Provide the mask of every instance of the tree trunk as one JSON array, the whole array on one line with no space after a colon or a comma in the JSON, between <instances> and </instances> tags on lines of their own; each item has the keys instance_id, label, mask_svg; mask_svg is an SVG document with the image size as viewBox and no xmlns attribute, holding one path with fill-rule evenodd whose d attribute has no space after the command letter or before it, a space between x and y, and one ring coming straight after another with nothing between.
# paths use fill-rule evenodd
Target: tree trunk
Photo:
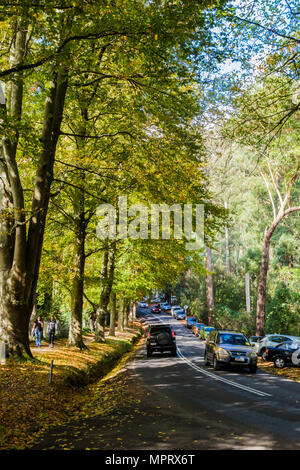
<instances>
[{"instance_id":1,"label":"tree trunk","mask_svg":"<svg viewBox=\"0 0 300 470\"><path fill-rule=\"evenodd\" d=\"M123 321L124 329L127 328L128 328L128 324L129 310L130 304L126 301L124 305Z\"/></svg>"},{"instance_id":2,"label":"tree trunk","mask_svg":"<svg viewBox=\"0 0 300 470\"><path fill-rule=\"evenodd\" d=\"M225 224L225 243L226 261L226 273L229 274L230 274L231 270L230 261L230 257L229 238L229 233L227 224ZM225 207L227 210L227 202L225 202Z\"/></svg>"},{"instance_id":3,"label":"tree trunk","mask_svg":"<svg viewBox=\"0 0 300 470\"><path fill-rule=\"evenodd\" d=\"M105 328L106 318L108 314L108 308L113 281L115 262L115 244L113 243L111 247L106 246L104 250L102 267L101 271L100 282L100 293L99 302L97 310L96 324L95 331L95 342L101 342L105 341Z\"/></svg>"},{"instance_id":4,"label":"tree trunk","mask_svg":"<svg viewBox=\"0 0 300 470\"><path fill-rule=\"evenodd\" d=\"M118 315L118 331L122 332L123 330L124 332L124 298L125 297L121 296L119 304Z\"/></svg>"},{"instance_id":5,"label":"tree trunk","mask_svg":"<svg viewBox=\"0 0 300 470\"><path fill-rule=\"evenodd\" d=\"M265 233L262 255L258 288L257 308L256 313L256 336L264 336L265 332L264 330L265 322L266 305L267 283L267 278L269 262L269 253L271 238L275 230L283 218L287 216L292 213L300 210L300 206L290 207L284 211L284 201L277 215L271 226ZM287 195L283 201L288 200Z\"/></svg>"},{"instance_id":6,"label":"tree trunk","mask_svg":"<svg viewBox=\"0 0 300 470\"><path fill-rule=\"evenodd\" d=\"M214 322L214 300L213 285L213 281L212 274L206 274L206 299L208 318L208 324L213 326ZM212 270L212 260L211 249L208 247L206 247L206 270L210 273Z\"/></svg>"},{"instance_id":7,"label":"tree trunk","mask_svg":"<svg viewBox=\"0 0 300 470\"><path fill-rule=\"evenodd\" d=\"M116 294L115 292L111 292L110 303L110 323L109 336L115 336L115 331L116 313Z\"/></svg>"},{"instance_id":8,"label":"tree trunk","mask_svg":"<svg viewBox=\"0 0 300 470\"><path fill-rule=\"evenodd\" d=\"M80 191L76 191L74 195L73 206L74 204L74 224L75 240L74 247L75 251L74 256L74 276L72 281L71 304L71 312L68 345L77 347L81 349L85 348L82 336L82 325L83 303L84 278L85 262L85 248L86 226L84 207L84 194Z\"/></svg>"},{"instance_id":9,"label":"tree trunk","mask_svg":"<svg viewBox=\"0 0 300 470\"><path fill-rule=\"evenodd\" d=\"M5 254L4 246L0 246L1 272L1 296L0 301L1 323L1 337L5 341L7 354L21 356L32 356L29 345L28 331L30 318L32 313L38 277L45 225L50 193L50 189L53 177L53 167L57 141L59 136L65 97L67 82L65 74L60 72L54 76L51 97L47 99L45 107L44 126L42 137L43 146L38 165L32 205L31 218L26 241L26 224L24 218L24 207L23 192L15 159L16 143L7 139L3 139L3 144L5 160L5 172L7 176L14 209L14 234L11 238L14 247ZM13 109L12 96L20 97L21 93L13 92L10 98ZM10 237L6 236L6 244Z\"/></svg>"}]
</instances>

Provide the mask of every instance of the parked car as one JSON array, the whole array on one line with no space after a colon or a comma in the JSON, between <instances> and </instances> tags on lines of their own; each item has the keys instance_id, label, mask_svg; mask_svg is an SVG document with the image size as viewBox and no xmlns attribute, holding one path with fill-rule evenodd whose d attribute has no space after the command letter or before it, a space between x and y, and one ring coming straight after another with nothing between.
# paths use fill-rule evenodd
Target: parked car
<instances>
[{"instance_id":1,"label":"parked car","mask_svg":"<svg viewBox=\"0 0 300 470\"><path fill-rule=\"evenodd\" d=\"M171 315L174 316L175 316L175 311L178 310L182 310L181 306L177 305L173 306L172 305L171 311Z\"/></svg>"},{"instance_id":2,"label":"parked car","mask_svg":"<svg viewBox=\"0 0 300 470\"><path fill-rule=\"evenodd\" d=\"M185 310L176 310L175 313L175 318L178 320L185 320L186 316L185 312L183 311Z\"/></svg>"},{"instance_id":3,"label":"parked car","mask_svg":"<svg viewBox=\"0 0 300 470\"><path fill-rule=\"evenodd\" d=\"M154 305L151 310L153 314L154 313L160 313L161 311L161 309L159 305Z\"/></svg>"},{"instance_id":4,"label":"parked car","mask_svg":"<svg viewBox=\"0 0 300 470\"><path fill-rule=\"evenodd\" d=\"M162 310L167 311L171 310L172 306L168 303L163 303L162 306Z\"/></svg>"},{"instance_id":5,"label":"parked car","mask_svg":"<svg viewBox=\"0 0 300 470\"><path fill-rule=\"evenodd\" d=\"M175 333L170 325L157 324L159 325L150 325L148 331L146 345L147 353L147 357L151 357L154 352L161 352L170 351L173 356L177 356L177 351Z\"/></svg>"},{"instance_id":6,"label":"parked car","mask_svg":"<svg viewBox=\"0 0 300 470\"><path fill-rule=\"evenodd\" d=\"M218 370L225 366L248 367L251 373L256 373L257 369L257 355L254 351L245 335L237 332L212 330L206 341L204 360L206 366L212 363L215 370Z\"/></svg>"},{"instance_id":7,"label":"parked car","mask_svg":"<svg viewBox=\"0 0 300 470\"><path fill-rule=\"evenodd\" d=\"M196 335L194 336L199 336L199 335L201 328L205 326L203 323L196 322L192 327L192 333Z\"/></svg>"},{"instance_id":8,"label":"parked car","mask_svg":"<svg viewBox=\"0 0 300 470\"><path fill-rule=\"evenodd\" d=\"M147 308L148 306L149 305L145 302L139 302L138 306L141 308Z\"/></svg>"},{"instance_id":9,"label":"parked car","mask_svg":"<svg viewBox=\"0 0 300 470\"><path fill-rule=\"evenodd\" d=\"M208 326L204 326L200 331L200 339L205 340L206 340L211 331L215 330L215 328L213 327Z\"/></svg>"},{"instance_id":10,"label":"parked car","mask_svg":"<svg viewBox=\"0 0 300 470\"><path fill-rule=\"evenodd\" d=\"M288 341L290 342L295 341L300 341L300 338L295 336L285 335L273 334L269 334L271 335L266 335L263 339L259 341L259 345L258 347L257 354L262 357L263 360L266 361L268 360L268 355L266 351L266 350L279 344Z\"/></svg>"},{"instance_id":11,"label":"parked car","mask_svg":"<svg viewBox=\"0 0 300 470\"><path fill-rule=\"evenodd\" d=\"M256 353L258 352L259 344L260 340L261 340L265 337L263 336L250 336L249 340L251 345Z\"/></svg>"},{"instance_id":12,"label":"parked car","mask_svg":"<svg viewBox=\"0 0 300 470\"><path fill-rule=\"evenodd\" d=\"M282 368L288 365L295 366L300 366L300 341L287 341L272 347L268 347L266 351L269 360L274 362L274 366L277 368Z\"/></svg>"},{"instance_id":13,"label":"parked car","mask_svg":"<svg viewBox=\"0 0 300 470\"><path fill-rule=\"evenodd\" d=\"M186 322L185 324L186 328L191 329L192 329L193 326L197 321L196 317L191 316L187 316L189 317L186 317Z\"/></svg>"}]
</instances>

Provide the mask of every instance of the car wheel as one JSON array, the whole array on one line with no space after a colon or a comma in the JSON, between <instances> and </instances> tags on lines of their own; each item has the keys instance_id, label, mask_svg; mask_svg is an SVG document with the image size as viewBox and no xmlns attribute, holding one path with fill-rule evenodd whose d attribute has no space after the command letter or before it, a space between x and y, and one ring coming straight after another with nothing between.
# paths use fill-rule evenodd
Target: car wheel
<instances>
[{"instance_id":1,"label":"car wheel","mask_svg":"<svg viewBox=\"0 0 300 470\"><path fill-rule=\"evenodd\" d=\"M205 352L204 359L204 364L205 366L209 366L210 364L209 360L207 359L207 355Z\"/></svg>"},{"instance_id":2,"label":"car wheel","mask_svg":"<svg viewBox=\"0 0 300 470\"><path fill-rule=\"evenodd\" d=\"M277 368L284 368L286 364L286 362L284 358L282 357L278 357L274 359L274 366Z\"/></svg>"},{"instance_id":3,"label":"car wheel","mask_svg":"<svg viewBox=\"0 0 300 470\"><path fill-rule=\"evenodd\" d=\"M253 366L250 366L250 373L256 373L257 371L257 365Z\"/></svg>"},{"instance_id":4,"label":"car wheel","mask_svg":"<svg viewBox=\"0 0 300 470\"><path fill-rule=\"evenodd\" d=\"M220 366L219 360L218 362L216 355L215 357L214 355L213 362L213 367L215 371L220 370L221 367Z\"/></svg>"},{"instance_id":5,"label":"car wheel","mask_svg":"<svg viewBox=\"0 0 300 470\"><path fill-rule=\"evenodd\" d=\"M261 352L261 357L263 361L267 361L268 357L267 356L266 349L263 349Z\"/></svg>"}]
</instances>

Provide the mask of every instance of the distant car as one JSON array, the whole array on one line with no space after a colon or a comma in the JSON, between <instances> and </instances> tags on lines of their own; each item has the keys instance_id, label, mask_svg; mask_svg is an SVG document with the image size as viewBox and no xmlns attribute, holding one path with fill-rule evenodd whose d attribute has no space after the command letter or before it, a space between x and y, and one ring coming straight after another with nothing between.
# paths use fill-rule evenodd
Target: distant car
<instances>
[{"instance_id":1,"label":"distant car","mask_svg":"<svg viewBox=\"0 0 300 470\"><path fill-rule=\"evenodd\" d=\"M171 310L172 306L168 303L164 303L163 305L162 303L162 310L167 311Z\"/></svg>"},{"instance_id":2,"label":"distant car","mask_svg":"<svg viewBox=\"0 0 300 470\"><path fill-rule=\"evenodd\" d=\"M177 305L173 306L172 305L171 311L171 315L173 316L175 315L175 311L178 310L182 310L181 306Z\"/></svg>"},{"instance_id":3,"label":"distant car","mask_svg":"<svg viewBox=\"0 0 300 470\"><path fill-rule=\"evenodd\" d=\"M159 305L154 305L151 310L153 314L154 313L160 313L161 311L161 309Z\"/></svg>"},{"instance_id":4,"label":"distant car","mask_svg":"<svg viewBox=\"0 0 300 470\"><path fill-rule=\"evenodd\" d=\"M249 340L251 345L256 353L258 352L259 345L259 341L263 339L265 337L263 336L250 336Z\"/></svg>"},{"instance_id":5,"label":"distant car","mask_svg":"<svg viewBox=\"0 0 300 470\"><path fill-rule=\"evenodd\" d=\"M288 341L280 344L274 347L268 347L267 352L268 360L273 361L276 368L283 368L288 365L293 366L300 366L300 341Z\"/></svg>"},{"instance_id":6,"label":"distant car","mask_svg":"<svg viewBox=\"0 0 300 470\"><path fill-rule=\"evenodd\" d=\"M196 335L194 336L199 336L200 331L200 327L202 327L206 326L202 323L196 322L192 327L192 333Z\"/></svg>"},{"instance_id":7,"label":"distant car","mask_svg":"<svg viewBox=\"0 0 300 470\"><path fill-rule=\"evenodd\" d=\"M289 342L296 341L300 341L300 338L295 336L285 335L273 334L269 334L271 335L266 335L263 339L259 341L259 345L258 347L257 354L262 357L263 360L266 361L268 360L268 355L266 351L266 350L279 344L287 341Z\"/></svg>"},{"instance_id":8,"label":"distant car","mask_svg":"<svg viewBox=\"0 0 300 470\"><path fill-rule=\"evenodd\" d=\"M257 369L257 355L253 350L248 339L244 334L230 331L225 331L213 330L209 335L206 342L204 361L205 365L212 363L215 370L218 370L225 366L248 367L251 373L256 373Z\"/></svg>"},{"instance_id":9,"label":"distant car","mask_svg":"<svg viewBox=\"0 0 300 470\"><path fill-rule=\"evenodd\" d=\"M185 320L186 316L185 312L183 311L185 310L176 310L175 313L175 318L178 320Z\"/></svg>"},{"instance_id":10,"label":"distant car","mask_svg":"<svg viewBox=\"0 0 300 470\"><path fill-rule=\"evenodd\" d=\"M197 321L196 317L195 317L190 316L186 317L186 322L185 324L186 328L191 329L192 329L193 326Z\"/></svg>"},{"instance_id":11,"label":"distant car","mask_svg":"<svg viewBox=\"0 0 300 470\"><path fill-rule=\"evenodd\" d=\"M145 302L139 302L138 306L141 308L148 308L148 304Z\"/></svg>"},{"instance_id":12,"label":"distant car","mask_svg":"<svg viewBox=\"0 0 300 470\"><path fill-rule=\"evenodd\" d=\"M175 333L170 325L165 325L160 324L156 325L150 325L148 330L146 346L147 350L147 357L151 357L154 352L161 352L170 351L173 356L177 356L177 351Z\"/></svg>"},{"instance_id":13,"label":"distant car","mask_svg":"<svg viewBox=\"0 0 300 470\"><path fill-rule=\"evenodd\" d=\"M215 328L213 327L208 326L204 326L200 331L200 339L206 340L211 331L215 330Z\"/></svg>"}]
</instances>

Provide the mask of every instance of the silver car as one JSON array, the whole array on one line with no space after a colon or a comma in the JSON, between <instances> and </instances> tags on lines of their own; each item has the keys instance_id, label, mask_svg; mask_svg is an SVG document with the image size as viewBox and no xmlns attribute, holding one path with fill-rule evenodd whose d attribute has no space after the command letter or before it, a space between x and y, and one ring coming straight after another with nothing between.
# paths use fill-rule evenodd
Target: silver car
<instances>
[{"instance_id":1,"label":"silver car","mask_svg":"<svg viewBox=\"0 0 300 470\"><path fill-rule=\"evenodd\" d=\"M269 334L271 335L266 335L263 339L259 341L257 350L257 354L262 357L263 360L266 361L268 360L268 356L266 351L268 347L274 347L281 343L288 341L288 342L299 341L300 341L300 338L295 336L285 335L273 334Z\"/></svg>"}]
</instances>

